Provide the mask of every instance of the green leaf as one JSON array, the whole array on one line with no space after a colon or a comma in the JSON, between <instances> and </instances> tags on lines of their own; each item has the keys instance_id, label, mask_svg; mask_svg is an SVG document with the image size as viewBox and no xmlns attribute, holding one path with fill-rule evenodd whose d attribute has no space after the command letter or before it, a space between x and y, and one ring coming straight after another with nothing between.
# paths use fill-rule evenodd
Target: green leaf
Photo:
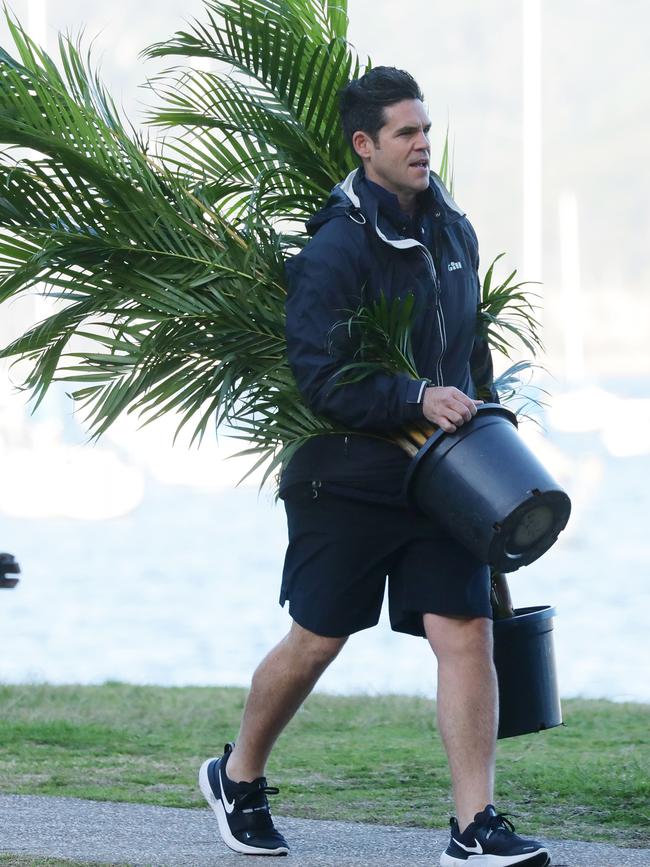
<instances>
[{"instance_id":1,"label":"green leaf","mask_svg":"<svg viewBox=\"0 0 650 867\"><path fill-rule=\"evenodd\" d=\"M485 339L492 348L507 356L516 350L518 343L534 356L543 348L534 302L536 295L522 292L522 287L531 284L526 282L513 282L517 272L513 270L500 284L493 285L495 264L505 255L501 253L493 261L487 269L483 282L477 318L477 330L479 335Z\"/></svg>"}]
</instances>

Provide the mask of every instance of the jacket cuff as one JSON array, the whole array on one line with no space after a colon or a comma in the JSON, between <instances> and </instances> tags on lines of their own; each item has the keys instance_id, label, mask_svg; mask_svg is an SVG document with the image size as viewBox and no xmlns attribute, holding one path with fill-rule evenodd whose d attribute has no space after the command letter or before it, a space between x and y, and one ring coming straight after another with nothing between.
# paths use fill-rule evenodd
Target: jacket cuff
<instances>
[{"instance_id":1,"label":"jacket cuff","mask_svg":"<svg viewBox=\"0 0 650 867\"><path fill-rule=\"evenodd\" d=\"M430 384L430 380L427 379L411 380L407 383L405 406L405 421L421 420L424 418L423 409L423 402L425 390Z\"/></svg>"}]
</instances>

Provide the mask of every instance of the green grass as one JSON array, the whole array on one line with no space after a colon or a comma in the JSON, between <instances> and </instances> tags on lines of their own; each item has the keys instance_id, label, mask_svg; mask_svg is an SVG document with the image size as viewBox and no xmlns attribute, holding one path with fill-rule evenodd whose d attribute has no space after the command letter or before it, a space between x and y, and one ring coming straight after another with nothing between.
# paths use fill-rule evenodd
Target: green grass
<instances>
[{"instance_id":1,"label":"green grass","mask_svg":"<svg viewBox=\"0 0 650 867\"><path fill-rule=\"evenodd\" d=\"M235 736L246 693L241 689L140 687L113 683L95 687L0 686L0 791L11 793L60 795L183 807L204 806L195 782L197 768L205 757L219 753L225 741ZM273 802L274 813L301 817L339 819L423 827L445 827L452 808L446 759L435 726L435 705L426 699L411 697L337 697L315 694L308 700L278 744L268 768L269 780L282 789ZM501 810L514 812L526 832L568 839L616 840L623 830L629 845L650 846L649 796L650 792L650 706L576 700L564 702L565 727L498 743L497 802Z\"/></svg>"}]
</instances>

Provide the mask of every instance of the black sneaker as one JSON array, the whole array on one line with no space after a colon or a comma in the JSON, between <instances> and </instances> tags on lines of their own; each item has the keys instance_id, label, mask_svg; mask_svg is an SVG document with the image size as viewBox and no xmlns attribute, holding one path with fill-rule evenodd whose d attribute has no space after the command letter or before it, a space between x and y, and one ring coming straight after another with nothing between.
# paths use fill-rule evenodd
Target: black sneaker
<instances>
[{"instance_id":1,"label":"black sneaker","mask_svg":"<svg viewBox=\"0 0 650 867\"><path fill-rule=\"evenodd\" d=\"M234 744L226 744L223 757L207 759L199 770L199 784L203 794L216 816L221 836L227 846L239 853L258 855L288 855L289 847L285 839L274 827L267 799L267 794L278 794L278 789L267 785L266 778L261 777L251 782L233 782L226 775L226 764Z\"/></svg>"},{"instance_id":2,"label":"black sneaker","mask_svg":"<svg viewBox=\"0 0 650 867\"><path fill-rule=\"evenodd\" d=\"M525 867L549 867L551 860L546 848L537 841L520 837L514 831L514 825L502 814L498 814L492 805L488 805L483 811L475 815L474 821L461 833L455 817L450 820L451 830L450 843L440 859L440 867L454 867L468 864L472 867L509 867L509 865L525 865Z\"/></svg>"}]
</instances>

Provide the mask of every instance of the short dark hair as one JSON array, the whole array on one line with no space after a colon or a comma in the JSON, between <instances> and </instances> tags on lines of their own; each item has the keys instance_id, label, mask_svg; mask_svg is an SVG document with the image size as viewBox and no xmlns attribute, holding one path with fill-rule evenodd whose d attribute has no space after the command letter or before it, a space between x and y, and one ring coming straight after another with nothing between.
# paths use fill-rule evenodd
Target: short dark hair
<instances>
[{"instance_id":1,"label":"short dark hair","mask_svg":"<svg viewBox=\"0 0 650 867\"><path fill-rule=\"evenodd\" d=\"M348 143L353 150L352 139L354 132L361 130L370 136L376 144L379 131L385 125L384 108L404 100L411 99L424 100L423 94L414 78L407 72L394 67L378 66L370 70L361 77L350 82L339 94L339 110L344 135Z\"/></svg>"}]
</instances>

